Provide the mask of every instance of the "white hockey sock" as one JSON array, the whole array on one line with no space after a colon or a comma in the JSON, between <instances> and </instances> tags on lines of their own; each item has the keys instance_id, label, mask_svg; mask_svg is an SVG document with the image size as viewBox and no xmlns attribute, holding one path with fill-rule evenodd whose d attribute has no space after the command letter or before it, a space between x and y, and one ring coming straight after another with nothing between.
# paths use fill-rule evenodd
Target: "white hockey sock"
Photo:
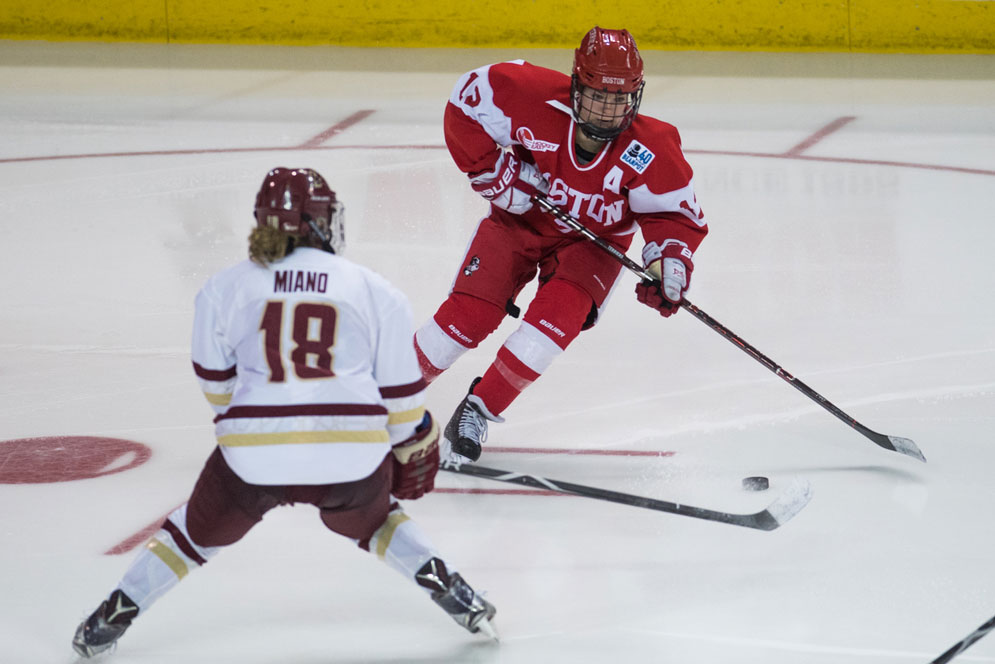
<instances>
[{"instance_id":1,"label":"white hockey sock","mask_svg":"<svg viewBox=\"0 0 995 664\"><path fill-rule=\"evenodd\" d=\"M416 347L436 370L444 371L451 367L469 348L457 342L445 332L433 319L429 319L426 323L415 332L415 343Z\"/></svg>"},{"instance_id":2,"label":"white hockey sock","mask_svg":"<svg viewBox=\"0 0 995 664\"><path fill-rule=\"evenodd\" d=\"M388 565L413 582L416 574L426 562L435 557L439 557L427 536L417 523L405 514L401 507L397 507L390 512L386 521L373 535L370 540L370 551L374 553ZM449 567L447 562L447 567L451 573L456 571ZM426 592L431 593L429 589L425 588Z\"/></svg>"},{"instance_id":3,"label":"white hockey sock","mask_svg":"<svg viewBox=\"0 0 995 664\"><path fill-rule=\"evenodd\" d=\"M132 563L117 587L139 606L139 613L144 612L154 602L179 582L191 570L203 565L223 547L200 547L193 543L186 528L186 503L169 515L163 526L148 542Z\"/></svg>"}]
</instances>

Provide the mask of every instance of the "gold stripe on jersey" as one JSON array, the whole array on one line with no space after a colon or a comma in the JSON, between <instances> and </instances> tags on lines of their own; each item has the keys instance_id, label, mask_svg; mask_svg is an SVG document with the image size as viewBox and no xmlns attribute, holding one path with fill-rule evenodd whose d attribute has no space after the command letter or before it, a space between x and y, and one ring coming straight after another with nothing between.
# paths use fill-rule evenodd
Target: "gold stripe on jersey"
<instances>
[{"instance_id":1,"label":"gold stripe on jersey","mask_svg":"<svg viewBox=\"0 0 995 664\"><path fill-rule=\"evenodd\" d=\"M380 559L384 559L396 529L402 524L411 518L405 514L402 512L390 514L384 524L378 530L375 535L377 541L376 554Z\"/></svg>"},{"instance_id":2,"label":"gold stripe on jersey","mask_svg":"<svg viewBox=\"0 0 995 664\"><path fill-rule=\"evenodd\" d=\"M424 417L425 409L423 406L418 408L412 409L405 411L393 412L388 415L388 425L394 425L412 422L419 421Z\"/></svg>"},{"instance_id":3,"label":"gold stripe on jersey","mask_svg":"<svg viewBox=\"0 0 995 664\"><path fill-rule=\"evenodd\" d=\"M230 405L232 398L232 394L217 394L204 392L204 394L209 403L218 406L225 406Z\"/></svg>"},{"instance_id":4,"label":"gold stripe on jersey","mask_svg":"<svg viewBox=\"0 0 995 664\"><path fill-rule=\"evenodd\" d=\"M147 548L174 572L179 579L184 578L188 572L188 567L179 555L160 540L154 538L147 543Z\"/></svg>"},{"instance_id":5,"label":"gold stripe on jersey","mask_svg":"<svg viewBox=\"0 0 995 664\"><path fill-rule=\"evenodd\" d=\"M292 444L333 443L389 443L389 434L384 430L307 431L296 431L269 433L225 434L217 437L219 444L231 447Z\"/></svg>"}]
</instances>

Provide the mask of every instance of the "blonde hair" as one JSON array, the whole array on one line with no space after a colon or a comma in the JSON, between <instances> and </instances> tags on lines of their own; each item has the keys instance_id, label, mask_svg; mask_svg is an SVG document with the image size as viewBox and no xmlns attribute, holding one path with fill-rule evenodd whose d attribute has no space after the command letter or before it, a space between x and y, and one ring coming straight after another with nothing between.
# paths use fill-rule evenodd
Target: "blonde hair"
<instances>
[{"instance_id":1,"label":"blonde hair","mask_svg":"<svg viewBox=\"0 0 995 664\"><path fill-rule=\"evenodd\" d=\"M249 234L249 258L254 262L265 267L269 264L281 260L294 249L296 238L276 228L268 226L255 226Z\"/></svg>"}]
</instances>

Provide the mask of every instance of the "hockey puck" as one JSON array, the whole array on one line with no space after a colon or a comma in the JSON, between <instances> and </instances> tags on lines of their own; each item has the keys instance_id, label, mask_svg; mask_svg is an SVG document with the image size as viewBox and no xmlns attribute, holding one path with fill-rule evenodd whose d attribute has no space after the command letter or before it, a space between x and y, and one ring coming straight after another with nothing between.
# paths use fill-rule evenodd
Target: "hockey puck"
<instances>
[{"instance_id":1,"label":"hockey puck","mask_svg":"<svg viewBox=\"0 0 995 664\"><path fill-rule=\"evenodd\" d=\"M742 484L743 488L753 491L761 491L769 489L769 481L767 477L759 476L750 476L752 477L747 477L742 480Z\"/></svg>"}]
</instances>

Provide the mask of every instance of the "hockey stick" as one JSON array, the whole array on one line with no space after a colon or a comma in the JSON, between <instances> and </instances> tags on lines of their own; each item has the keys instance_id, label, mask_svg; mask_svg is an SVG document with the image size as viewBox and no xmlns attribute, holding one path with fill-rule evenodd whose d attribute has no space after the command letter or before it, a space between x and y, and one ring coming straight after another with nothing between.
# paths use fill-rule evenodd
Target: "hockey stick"
<instances>
[{"instance_id":1,"label":"hockey stick","mask_svg":"<svg viewBox=\"0 0 995 664\"><path fill-rule=\"evenodd\" d=\"M713 318L686 299L682 299L681 306L709 327L734 344L778 376L842 421L882 448L901 453L925 462L925 457L915 443L907 438L887 435L876 432L865 426L847 414L810 387L786 371L779 365ZM627 269L644 279L656 281L655 277L620 250L606 242L552 202L545 195L536 194L532 198L541 208L613 256Z\"/></svg>"},{"instance_id":2,"label":"hockey stick","mask_svg":"<svg viewBox=\"0 0 995 664\"><path fill-rule=\"evenodd\" d=\"M945 664L964 651L974 643L986 635L995 628L995 616L979 627L972 633L959 642L935 659L930 662L930 664Z\"/></svg>"},{"instance_id":3,"label":"hockey stick","mask_svg":"<svg viewBox=\"0 0 995 664\"><path fill-rule=\"evenodd\" d=\"M528 474L495 469L472 464L457 464L445 463L440 468L449 472L552 491L558 493L602 500L685 516L766 531L774 530L795 516L811 500L812 492L809 482L797 478L764 510L750 514L737 514L718 511L582 485L565 482Z\"/></svg>"}]
</instances>

